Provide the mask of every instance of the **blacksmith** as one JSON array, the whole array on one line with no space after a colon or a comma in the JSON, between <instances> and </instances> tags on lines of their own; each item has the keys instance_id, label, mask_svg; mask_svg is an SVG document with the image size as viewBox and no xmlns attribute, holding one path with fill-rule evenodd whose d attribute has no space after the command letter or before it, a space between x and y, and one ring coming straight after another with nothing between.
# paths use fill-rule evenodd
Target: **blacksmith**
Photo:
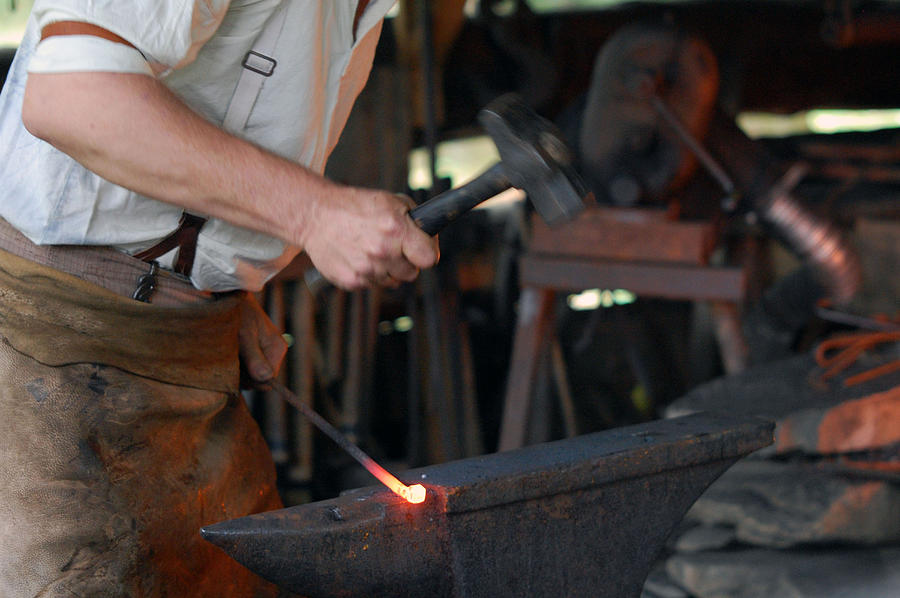
<instances>
[{"instance_id":1,"label":"blacksmith","mask_svg":"<svg viewBox=\"0 0 900 598\"><path fill-rule=\"evenodd\" d=\"M239 394L240 366L256 382L274 376L285 352L285 343L251 295L303 250L325 277L346 289L406 282L437 261L437 245L407 217L408 201L389 192L341 186L320 175L368 75L383 19L394 0L38 0L0 99L0 491L0 596L267 596L274 590L203 541L197 531L205 524L279 506L270 455Z\"/></svg>"}]
</instances>

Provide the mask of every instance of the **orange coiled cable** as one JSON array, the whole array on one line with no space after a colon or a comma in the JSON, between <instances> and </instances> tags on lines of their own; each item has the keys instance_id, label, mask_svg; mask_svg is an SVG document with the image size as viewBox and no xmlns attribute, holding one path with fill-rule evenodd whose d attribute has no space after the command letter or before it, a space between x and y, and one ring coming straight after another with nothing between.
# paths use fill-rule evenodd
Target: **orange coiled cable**
<instances>
[{"instance_id":1,"label":"orange coiled cable","mask_svg":"<svg viewBox=\"0 0 900 598\"><path fill-rule=\"evenodd\" d=\"M815 357L817 364L826 371L820 376L823 381L827 380L841 373L851 365L866 351L880 344L900 341L900 331L891 331L887 332L867 332L841 336L826 340L819 344L816 350ZM859 384L900 369L900 359L898 359L849 377L844 380L843 385L848 387ZM837 353L828 354L833 351Z\"/></svg>"}]
</instances>

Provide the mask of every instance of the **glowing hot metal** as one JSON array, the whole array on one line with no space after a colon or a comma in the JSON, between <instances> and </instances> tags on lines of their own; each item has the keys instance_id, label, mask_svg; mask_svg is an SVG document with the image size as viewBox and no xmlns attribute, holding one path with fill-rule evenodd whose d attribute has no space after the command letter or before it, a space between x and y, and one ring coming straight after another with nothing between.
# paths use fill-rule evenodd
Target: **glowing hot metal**
<instances>
[{"instance_id":1,"label":"glowing hot metal","mask_svg":"<svg viewBox=\"0 0 900 598\"><path fill-rule=\"evenodd\" d=\"M424 502L426 497L426 490L423 486L418 484L407 486L376 462L329 423L282 384L274 379L268 382L286 401L295 407L321 431L335 442L355 459L383 484L397 495L411 503L416 504Z\"/></svg>"}]
</instances>

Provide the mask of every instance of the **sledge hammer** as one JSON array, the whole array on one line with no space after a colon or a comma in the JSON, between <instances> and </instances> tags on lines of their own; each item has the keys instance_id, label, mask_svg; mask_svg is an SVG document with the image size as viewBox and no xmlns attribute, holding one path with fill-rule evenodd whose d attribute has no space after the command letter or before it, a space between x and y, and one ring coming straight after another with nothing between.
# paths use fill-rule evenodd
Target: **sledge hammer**
<instances>
[{"instance_id":1,"label":"sledge hammer","mask_svg":"<svg viewBox=\"0 0 900 598\"><path fill-rule=\"evenodd\" d=\"M539 215L549 226L570 220L581 212L589 195L581 178L574 168L572 155L555 125L538 115L515 94L507 94L496 99L478 113L478 121L491 137L497 147L501 160L468 183L440 194L411 210L409 215L425 233L434 236L459 217L488 199L510 188L517 188L524 191ZM315 270L307 270L306 280L311 289L317 290L325 279Z\"/></svg>"},{"instance_id":2,"label":"sledge hammer","mask_svg":"<svg viewBox=\"0 0 900 598\"><path fill-rule=\"evenodd\" d=\"M410 215L426 233L433 236L457 218L486 200L511 187L524 190L540 217L549 225L571 220L583 209L587 194L585 186L573 166L573 158L560 133L551 123L536 114L517 95L509 94L496 99L479 112L478 121L491 137L497 147L501 160L469 183L442 193L410 211Z\"/></svg>"}]
</instances>

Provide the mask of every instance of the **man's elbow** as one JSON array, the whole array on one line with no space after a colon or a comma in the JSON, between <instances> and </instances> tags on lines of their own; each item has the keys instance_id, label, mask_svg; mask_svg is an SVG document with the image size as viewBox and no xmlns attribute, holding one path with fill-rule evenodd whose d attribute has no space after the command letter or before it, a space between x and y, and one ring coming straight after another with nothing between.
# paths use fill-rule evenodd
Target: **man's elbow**
<instances>
[{"instance_id":1,"label":"man's elbow","mask_svg":"<svg viewBox=\"0 0 900 598\"><path fill-rule=\"evenodd\" d=\"M83 122L86 103L73 89L77 89L78 82L71 80L70 75L48 74L30 74L25 89L22 110L22 119L24 127L33 135L63 150L63 146L74 150L73 143L78 145L80 138L84 136Z\"/></svg>"},{"instance_id":2,"label":"man's elbow","mask_svg":"<svg viewBox=\"0 0 900 598\"><path fill-rule=\"evenodd\" d=\"M46 95L46 91L40 83L34 83L30 77L25 90L22 109L22 118L23 124L30 134L38 138L49 142L54 136L54 130L58 125L55 121L58 115L51 105Z\"/></svg>"}]
</instances>

